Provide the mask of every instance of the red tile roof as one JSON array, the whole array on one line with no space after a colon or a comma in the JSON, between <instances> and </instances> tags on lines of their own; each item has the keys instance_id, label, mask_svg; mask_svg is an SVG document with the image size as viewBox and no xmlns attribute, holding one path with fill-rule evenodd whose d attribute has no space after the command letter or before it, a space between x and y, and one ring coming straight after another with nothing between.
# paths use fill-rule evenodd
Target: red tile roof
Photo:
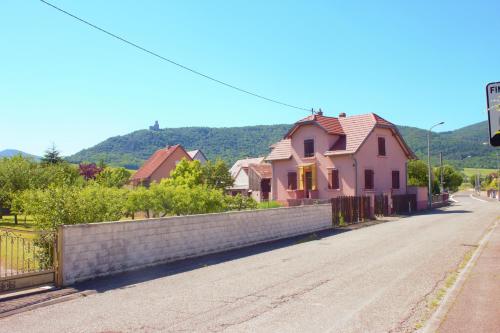
<instances>
[{"instance_id":1,"label":"red tile roof","mask_svg":"<svg viewBox=\"0 0 500 333\"><path fill-rule=\"evenodd\" d=\"M310 124L316 124L325 130L328 134L339 135L339 139L337 141L325 155L337 155L350 154L354 153L358 150L375 127L382 127L391 129L394 133L397 139L410 158L416 157L407 145L397 129L395 125L374 113L365 114L338 118L319 115L312 115L298 121L294 125L290 131L285 135L285 139L278 142L266 159L270 161L287 159L292 156L292 151L290 139L297 128L303 125Z\"/></svg>"},{"instance_id":2,"label":"red tile roof","mask_svg":"<svg viewBox=\"0 0 500 333\"><path fill-rule=\"evenodd\" d=\"M252 169L261 179L271 179L272 177L272 168L271 164L265 163L261 163L263 164L250 164L248 169Z\"/></svg>"},{"instance_id":3,"label":"red tile roof","mask_svg":"<svg viewBox=\"0 0 500 333\"><path fill-rule=\"evenodd\" d=\"M132 181L144 180L149 178L173 153L173 152L179 148L184 150L180 144L157 150L142 166L131 178Z\"/></svg>"}]
</instances>

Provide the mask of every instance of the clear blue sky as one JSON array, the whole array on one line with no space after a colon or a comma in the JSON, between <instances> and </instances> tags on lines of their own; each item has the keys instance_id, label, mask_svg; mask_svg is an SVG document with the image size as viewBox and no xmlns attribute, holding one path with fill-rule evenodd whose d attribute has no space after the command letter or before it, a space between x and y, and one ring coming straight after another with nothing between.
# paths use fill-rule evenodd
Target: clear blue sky
<instances>
[{"instance_id":1,"label":"clear blue sky","mask_svg":"<svg viewBox=\"0 0 500 333\"><path fill-rule=\"evenodd\" d=\"M153 1L78 1L54 0L53 3L92 22L183 64L249 90L299 106L321 108L329 115L375 112L395 123L425 128L443 119L446 123L440 130L451 130L486 119L484 86L489 81L500 81L500 1L365 1ZM54 142L65 156L89 147L109 137L145 128L158 119L161 127L204 126L237 126L261 124L291 123L307 114L300 111L268 103L223 87L140 52L61 14L36 0L3 0L0 5L0 112L1 118L0 149L13 148L39 155Z\"/></svg>"}]
</instances>

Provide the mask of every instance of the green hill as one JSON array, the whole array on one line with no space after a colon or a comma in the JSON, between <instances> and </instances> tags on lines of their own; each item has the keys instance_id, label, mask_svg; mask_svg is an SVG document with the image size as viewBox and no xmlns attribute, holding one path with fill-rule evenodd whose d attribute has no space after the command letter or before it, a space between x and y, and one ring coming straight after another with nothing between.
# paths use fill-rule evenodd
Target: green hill
<instances>
[{"instance_id":1,"label":"green hill","mask_svg":"<svg viewBox=\"0 0 500 333\"><path fill-rule=\"evenodd\" d=\"M72 162L98 162L102 160L113 166L122 166L133 169L138 168L154 151L167 145L181 144L188 150L201 149L209 159L221 158L232 164L235 160L249 156L259 156L266 155L269 151L269 145L276 142L284 136L290 125L282 124L278 125L269 125L222 128L195 127L177 128L167 128L156 131L146 130L140 130L121 136L112 137L90 148L83 150L67 159ZM489 168L496 168L495 150L487 145L482 144L488 140L487 122L482 122L453 131L432 134L432 151L434 156L433 160L437 161L438 152L442 150L445 163L450 163L458 167ZM426 158L427 146L426 130L404 126L399 126L400 131L410 146L420 158Z\"/></svg>"}]
</instances>

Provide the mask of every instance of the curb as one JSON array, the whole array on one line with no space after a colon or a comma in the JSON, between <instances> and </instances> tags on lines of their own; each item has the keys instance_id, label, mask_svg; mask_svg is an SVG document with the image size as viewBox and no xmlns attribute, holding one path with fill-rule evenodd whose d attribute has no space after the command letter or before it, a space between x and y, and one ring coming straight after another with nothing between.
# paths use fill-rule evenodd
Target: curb
<instances>
[{"instance_id":1,"label":"curb","mask_svg":"<svg viewBox=\"0 0 500 333\"><path fill-rule=\"evenodd\" d=\"M455 302L461 291L463 286L464 285L471 270L482 253L484 248L498 224L498 220L496 220L479 242L479 245L463 270L459 273L455 283L448 291L437 309L427 322L427 324L421 329L417 331L423 333L437 332L441 324L444 320L447 314Z\"/></svg>"}]
</instances>

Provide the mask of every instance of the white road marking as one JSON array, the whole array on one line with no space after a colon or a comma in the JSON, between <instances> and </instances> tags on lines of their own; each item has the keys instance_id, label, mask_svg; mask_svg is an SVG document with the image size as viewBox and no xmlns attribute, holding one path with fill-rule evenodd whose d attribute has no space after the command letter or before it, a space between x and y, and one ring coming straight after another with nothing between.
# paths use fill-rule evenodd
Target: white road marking
<instances>
[{"instance_id":1,"label":"white road marking","mask_svg":"<svg viewBox=\"0 0 500 333\"><path fill-rule=\"evenodd\" d=\"M454 195L451 195L449 199L449 200L453 202L458 203L459 201L454 198Z\"/></svg>"},{"instance_id":2,"label":"white road marking","mask_svg":"<svg viewBox=\"0 0 500 333\"><path fill-rule=\"evenodd\" d=\"M471 193L470 196L470 197L475 200L483 202L488 202L488 201L474 197Z\"/></svg>"}]
</instances>

